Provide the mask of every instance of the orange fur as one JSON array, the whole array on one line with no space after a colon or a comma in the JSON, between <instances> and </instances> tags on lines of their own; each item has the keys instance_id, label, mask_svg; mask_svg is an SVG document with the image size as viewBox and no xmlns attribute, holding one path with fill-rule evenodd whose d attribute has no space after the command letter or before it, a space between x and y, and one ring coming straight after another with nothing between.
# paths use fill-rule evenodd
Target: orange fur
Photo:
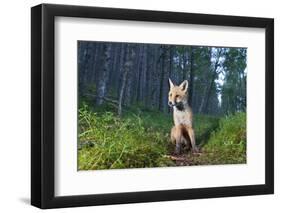
<instances>
[{"instance_id":1,"label":"orange fur","mask_svg":"<svg viewBox=\"0 0 281 213\"><path fill-rule=\"evenodd\" d=\"M170 79L169 78L170 85L169 98L169 102L168 104L173 107L173 112L174 126L171 130L171 141L176 144L175 153L179 154L181 150L181 146L182 144L189 145L189 141L190 143L193 151L197 152L198 150L196 146L195 139L195 137L192 120L193 118L193 114L191 109L189 106L187 101L188 97L188 93L187 91L188 87L188 83L186 80L182 82L183 83L178 86L174 85Z\"/></svg>"}]
</instances>

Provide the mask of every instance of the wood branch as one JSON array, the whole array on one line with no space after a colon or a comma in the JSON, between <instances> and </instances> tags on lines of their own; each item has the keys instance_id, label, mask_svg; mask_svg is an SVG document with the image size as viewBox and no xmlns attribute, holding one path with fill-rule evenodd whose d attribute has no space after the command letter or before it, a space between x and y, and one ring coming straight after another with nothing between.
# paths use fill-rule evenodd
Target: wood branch
<instances>
[{"instance_id":1,"label":"wood branch","mask_svg":"<svg viewBox=\"0 0 281 213\"><path fill-rule=\"evenodd\" d=\"M118 104L119 104L117 100L112 99L108 97L103 97L103 99L106 103L107 102L112 106L118 110ZM96 99L97 97L97 96L92 94L86 93L85 96L92 97L90 98ZM127 112L130 110L122 109L123 111ZM125 106L123 103L122 106Z\"/></svg>"},{"instance_id":2,"label":"wood branch","mask_svg":"<svg viewBox=\"0 0 281 213\"><path fill-rule=\"evenodd\" d=\"M107 97L98 97L101 98L105 101L110 102L110 103L118 105L118 101ZM92 97L90 98L96 99L97 97L97 95L93 95L93 94L86 93L85 96Z\"/></svg>"}]
</instances>

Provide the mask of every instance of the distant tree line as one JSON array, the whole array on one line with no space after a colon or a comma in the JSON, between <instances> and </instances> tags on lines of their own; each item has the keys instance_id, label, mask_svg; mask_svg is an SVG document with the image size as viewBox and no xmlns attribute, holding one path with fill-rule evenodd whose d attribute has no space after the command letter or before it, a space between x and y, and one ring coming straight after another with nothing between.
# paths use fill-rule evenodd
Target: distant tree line
<instances>
[{"instance_id":1,"label":"distant tree line","mask_svg":"<svg viewBox=\"0 0 281 213\"><path fill-rule=\"evenodd\" d=\"M159 110L167 114L170 110L167 104L169 87L168 77L178 84L187 79L189 83L189 103L192 107L195 113L214 114L218 115L223 114L227 114L246 110L246 84L247 48L209 47L174 45L150 44L128 43L79 41L78 46L79 96L92 96L94 104L100 105L106 102L111 102L116 105L118 113L121 115L123 108L137 105L146 108Z\"/></svg>"}]
</instances>

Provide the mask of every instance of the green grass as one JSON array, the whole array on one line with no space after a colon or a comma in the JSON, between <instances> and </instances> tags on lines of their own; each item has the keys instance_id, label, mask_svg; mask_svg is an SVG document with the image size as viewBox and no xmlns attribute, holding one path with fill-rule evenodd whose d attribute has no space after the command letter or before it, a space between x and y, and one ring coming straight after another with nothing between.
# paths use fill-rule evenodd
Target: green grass
<instances>
[{"instance_id":1,"label":"green grass","mask_svg":"<svg viewBox=\"0 0 281 213\"><path fill-rule=\"evenodd\" d=\"M225 117L221 119L219 123L219 127L216 131L212 132L211 136L207 142L202 149L202 155L198 157L194 156L190 156L193 165L197 165L228 164L239 164L246 163L246 113L237 113L237 114Z\"/></svg>"},{"instance_id":2,"label":"green grass","mask_svg":"<svg viewBox=\"0 0 281 213\"><path fill-rule=\"evenodd\" d=\"M79 145L80 145L78 162L79 170L100 169L123 168L156 167L169 165L174 163L165 157L168 143L167 142L169 136L165 130L160 128L160 126L148 126L152 119L157 119L160 121L162 119L160 115L155 114L154 118L150 117L146 114L142 116L138 114L130 113L121 118L120 118L111 112L101 112L97 108L97 112L93 112L85 105L79 109Z\"/></svg>"},{"instance_id":3,"label":"green grass","mask_svg":"<svg viewBox=\"0 0 281 213\"><path fill-rule=\"evenodd\" d=\"M172 114L166 115L157 111L146 110L136 107L124 110L122 118L119 117L114 113L116 110L113 106L107 105L96 108L91 108L84 102L79 108L78 170L84 170L105 169L128 168L162 167L165 166L174 166L177 164L168 157L172 152L174 148L170 141L170 131L173 125ZM196 143L201 145L204 152L201 156L189 155L193 165L231 163L244 162L246 142L240 139L245 134L245 126L238 127L234 124L238 122L244 123L242 118L230 117L220 120L216 117L201 115L194 116L194 124L196 136ZM239 133L231 134L238 129Z\"/></svg>"}]
</instances>

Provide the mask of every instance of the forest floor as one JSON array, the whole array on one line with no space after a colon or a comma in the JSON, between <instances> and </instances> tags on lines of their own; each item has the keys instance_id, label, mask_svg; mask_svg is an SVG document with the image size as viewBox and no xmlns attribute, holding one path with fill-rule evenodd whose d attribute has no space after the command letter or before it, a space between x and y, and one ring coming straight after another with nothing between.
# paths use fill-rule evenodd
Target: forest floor
<instances>
[{"instance_id":1,"label":"forest floor","mask_svg":"<svg viewBox=\"0 0 281 213\"><path fill-rule=\"evenodd\" d=\"M157 111L147 110L137 106L125 110L121 118L115 113L116 109L109 105L104 106L97 108L91 108L86 103L82 103L79 110L78 170L108 169L133 168L165 167L170 166L218 165L221 164L239 164L246 163L246 113L239 113L225 117L217 117L205 115L194 115L194 125L196 137L196 142L200 150L199 153L192 153L187 149L180 155L174 155L174 146L170 141L170 131L173 125L172 117L171 113L167 115Z\"/></svg>"}]
</instances>

